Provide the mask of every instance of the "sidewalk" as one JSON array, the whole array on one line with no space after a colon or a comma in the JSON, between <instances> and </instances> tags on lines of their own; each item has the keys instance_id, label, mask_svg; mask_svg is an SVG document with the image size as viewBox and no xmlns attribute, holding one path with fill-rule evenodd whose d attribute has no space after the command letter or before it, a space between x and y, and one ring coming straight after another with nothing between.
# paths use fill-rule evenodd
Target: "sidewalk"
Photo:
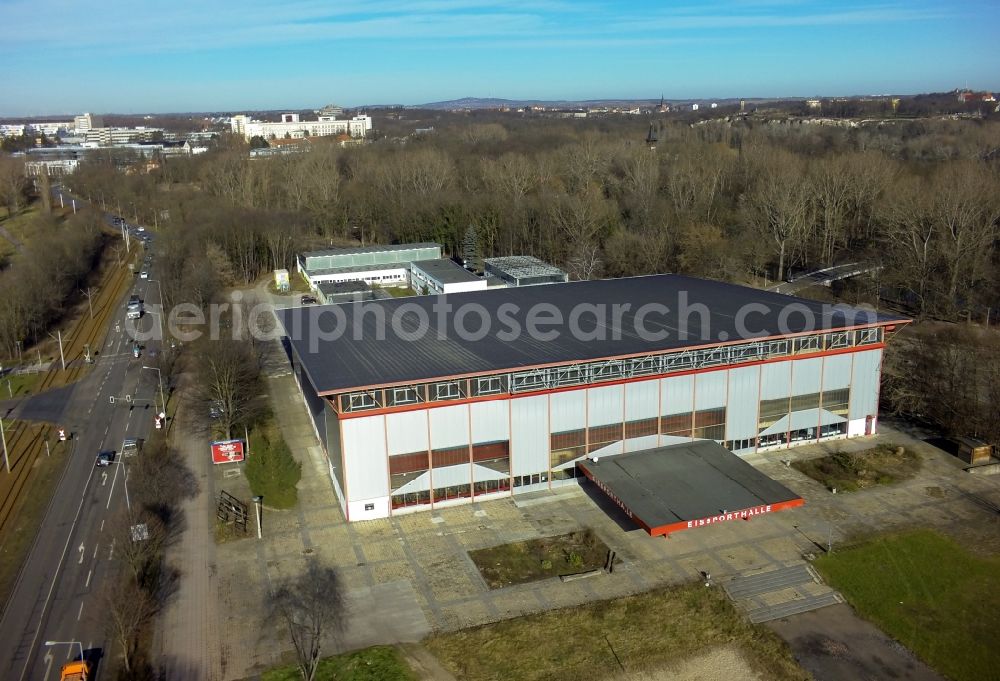
<instances>
[{"instance_id":1,"label":"sidewalk","mask_svg":"<svg viewBox=\"0 0 1000 681\"><path fill-rule=\"evenodd\" d=\"M178 541L167 552L167 563L180 572L177 592L170 598L159 618L154 645L154 658L159 662L161 678L171 681L187 681L193 679L204 681L221 681L225 664L221 646L216 551L212 524L214 501L214 487L210 460L205 442L200 438L191 435L191 429L185 427L187 414L182 405L172 431L172 445L185 454L186 461L198 483L196 495L181 504L184 526Z\"/></svg>"}]
</instances>

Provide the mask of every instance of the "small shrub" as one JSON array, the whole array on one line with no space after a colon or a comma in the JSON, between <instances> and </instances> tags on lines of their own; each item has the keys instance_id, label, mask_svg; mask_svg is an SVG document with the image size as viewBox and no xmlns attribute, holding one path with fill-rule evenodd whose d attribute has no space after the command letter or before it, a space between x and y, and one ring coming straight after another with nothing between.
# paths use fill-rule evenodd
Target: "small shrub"
<instances>
[{"instance_id":1,"label":"small shrub","mask_svg":"<svg viewBox=\"0 0 1000 681\"><path fill-rule=\"evenodd\" d=\"M551 560L547 559L540 560L540 565L543 570L551 570L553 565Z\"/></svg>"}]
</instances>

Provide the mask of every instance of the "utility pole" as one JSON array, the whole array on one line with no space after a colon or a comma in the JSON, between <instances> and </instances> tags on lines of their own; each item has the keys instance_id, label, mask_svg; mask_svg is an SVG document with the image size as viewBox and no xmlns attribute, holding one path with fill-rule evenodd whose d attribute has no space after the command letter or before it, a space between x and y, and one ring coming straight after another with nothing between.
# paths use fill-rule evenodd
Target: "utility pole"
<instances>
[{"instance_id":1,"label":"utility pole","mask_svg":"<svg viewBox=\"0 0 1000 681\"><path fill-rule=\"evenodd\" d=\"M92 300L92 296L94 291L92 287L88 287L85 291L81 289L81 293L87 297L88 301L90 319L92 320L94 317L93 313Z\"/></svg>"},{"instance_id":2,"label":"utility pole","mask_svg":"<svg viewBox=\"0 0 1000 681\"><path fill-rule=\"evenodd\" d=\"M7 447L3 425L3 420L4 419L0 418L0 443L2 443L4 461L7 473L10 473L10 467Z\"/></svg>"},{"instance_id":3,"label":"utility pole","mask_svg":"<svg viewBox=\"0 0 1000 681\"><path fill-rule=\"evenodd\" d=\"M57 330L57 336L53 336L50 332L49 336L53 338L58 340L62 369L65 370L66 366L64 357L63 346L61 336L61 330Z\"/></svg>"}]
</instances>

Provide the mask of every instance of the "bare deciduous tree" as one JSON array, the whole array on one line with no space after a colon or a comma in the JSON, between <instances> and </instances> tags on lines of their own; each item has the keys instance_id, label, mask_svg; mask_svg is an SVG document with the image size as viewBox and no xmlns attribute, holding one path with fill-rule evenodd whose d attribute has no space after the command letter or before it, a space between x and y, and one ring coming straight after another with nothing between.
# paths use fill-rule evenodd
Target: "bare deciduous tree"
<instances>
[{"instance_id":1,"label":"bare deciduous tree","mask_svg":"<svg viewBox=\"0 0 1000 681\"><path fill-rule=\"evenodd\" d=\"M218 430L227 439L232 438L235 428L250 424L258 416L261 402L260 371L259 358L253 345L247 340L235 340L230 336L224 336L218 339L204 339L197 352L197 369L198 383L194 403L204 417L212 417Z\"/></svg>"},{"instance_id":2,"label":"bare deciduous tree","mask_svg":"<svg viewBox=\"0 0 1000 681\"><path fill-rule=\"evenodd\" d=\"M156 604L153 598L132 580L128 579L118 582L111 580L105 581L106 587L103 601L106 604L112 636L121 650L123 671L127 674L132 672L139 647L142 628L152 618L156 611Z\"/></svg>"},{"instance_id":3,"label":"bare deciduous tree","mask_svg":"<svg viewBox=\"0 0 1000 681\"><path fill-rule=\"evenodd\" d=\"M796 157L782 152L768 157L758 168L753 187L743 197L746 218L751 226L774 242L777 253L777 279L783 279L789 246L801 246L812 223L810 194L803 163Z\"/></svg>"},{"instance_id":4,"label":"bare deciduous tree","mask_svg":"<svg viewBox=\"0 0 1000 681\"><path fill-rule=\"evenodd\" d=\"M324 644L328 638L339 633L343 627L344 607L341 582L335 570L321 565L314 559L309 559L305 571L299 576L280 584L270 596L270 610L286 627L295 651L297 665L304 681L313 681Z\"/></svg>"}]
</instances>

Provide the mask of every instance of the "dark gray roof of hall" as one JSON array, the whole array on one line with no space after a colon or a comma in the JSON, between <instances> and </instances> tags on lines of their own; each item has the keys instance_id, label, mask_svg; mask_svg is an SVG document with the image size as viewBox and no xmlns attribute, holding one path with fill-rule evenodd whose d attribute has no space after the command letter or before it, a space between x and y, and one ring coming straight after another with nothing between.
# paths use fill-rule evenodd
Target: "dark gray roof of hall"
<instances>
[{"instance_id":1,"label":"dark gray roof of hall","mask_svg":"<svg viewBox=\"0 0 1000 681\"><path fill-rule=\"evenodd\" d=\"M843 306L832 311L823 303L726 283L675 275L656 275L639 277L588 281L351 303L333 306L296 307L275 311L291 346L319 394L372 386L396 384L674 350L810 332L882 324L906 319ZM530 319L550 337L526 333ZM481 331L483 318L489 320L488 334ZM472 331L472 337L458 333L461 327ZM503 334L518 325L520 334ZM554 313L561 317L561 323L551 323Z\"/></svg>"}]
</instances>

